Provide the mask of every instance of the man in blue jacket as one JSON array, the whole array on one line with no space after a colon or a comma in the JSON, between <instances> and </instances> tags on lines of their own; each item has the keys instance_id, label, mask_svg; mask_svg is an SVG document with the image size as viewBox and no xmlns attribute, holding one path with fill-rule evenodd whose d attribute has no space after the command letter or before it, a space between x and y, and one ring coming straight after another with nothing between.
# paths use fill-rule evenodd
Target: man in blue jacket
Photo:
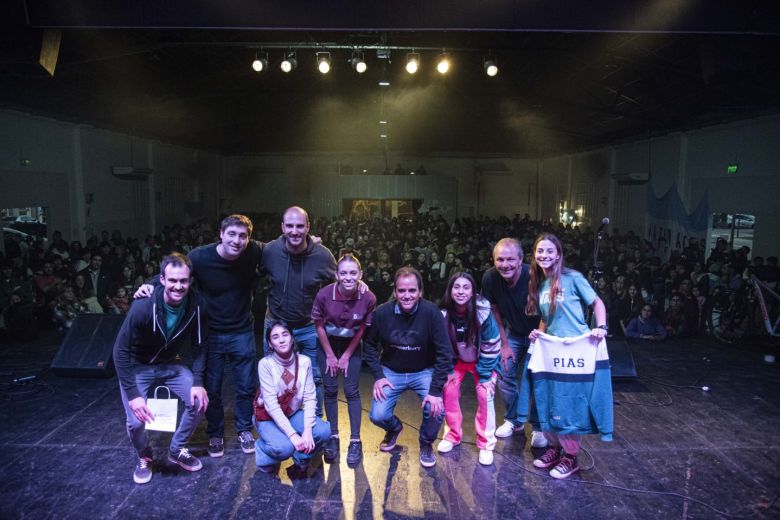
<instances>
[{"instance_id":1,"label":"man in blue jacket","mask_svg":"<svg viewBox=\"0 0 780 520\"><path fill-rule=\"evenodd\" d=\"M120 391L126 414L127 432L139 458L134 471L134 481L139 484L148 483L152 477L152 450L148 443L145 424L154 420L154 415L147 405L147 397L150 387L164 384L184 402L185 408L179 426L173 435L168 454L168 461L188 471L199 471L202 467L201 462L189 453L185 445L201 420L208 405L208 398L203 382L208 340L207 336L208 324L203 302L196 293L190 290L191 263L188 258L177 252L164 258L161 264L160 286L155 289L151 297L138 300L132 305L115 341L113 355L120 384ZM192 371L185 366L179 356L181 348L189 340L193 360Z\"/></svg>"}]
</instances>

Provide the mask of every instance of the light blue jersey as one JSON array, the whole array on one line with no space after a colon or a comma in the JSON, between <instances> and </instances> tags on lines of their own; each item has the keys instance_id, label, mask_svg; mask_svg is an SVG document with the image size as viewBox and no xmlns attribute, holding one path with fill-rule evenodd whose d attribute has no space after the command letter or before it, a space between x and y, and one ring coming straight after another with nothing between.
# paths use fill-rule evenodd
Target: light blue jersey
<instances>
[{"instance_id":1,"label":"light blue jersey","mask_svg":"<svg viewBox=\"0 0 780 520\"><path fill-rule=\"evenodd\" d=\"M546 327L546 333L558 337L577 337L591 330L585 320L583 305L590 306L597 297L595 292L586 279L579 272L571 270L564 270L560 278L560 291L557 296L554 316L550 318L550 282L548 278L544 280L539 291L539 310Z\"/></svg>"}]
</instances>

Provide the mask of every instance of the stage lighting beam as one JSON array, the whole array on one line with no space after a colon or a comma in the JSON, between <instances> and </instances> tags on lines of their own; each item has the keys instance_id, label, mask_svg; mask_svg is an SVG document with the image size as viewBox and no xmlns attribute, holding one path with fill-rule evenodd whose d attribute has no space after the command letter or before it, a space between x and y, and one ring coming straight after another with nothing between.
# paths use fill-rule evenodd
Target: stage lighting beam
<instances>
[{"instance_id":1,"label":"stage lighting beam","mask_svg":"<svg viewBox=\"0 0 780 520\"><path fill-rule=\"evenodd\" d=\"M297 68L297 60L295 52L291 52L286 54L283 60L280 65L281 70L286 73L288 73Z\"/></svg>"},{"instance_id":2,"label":"stage lighting beam","mask_svg":"<svg viewBox=\"0 0 780 520\"><path fill-rule=\"evenodd\" d=\"M412 52L407 54L407 58L406 69L409 74L414 74L418 71L420 59L420 53Z\"/></svg>"},{"instance_id":3,"label":"stage lighting beam","mask_svg":"<svg viewBox=\"0 0 780 520\"><path fill-rule=\"evenodd\" d=\"M493 77L497 75L498 69L497 62L495 58L490 57L485 59L484 64L484 70L488 76Z\"/></svg>"},{"instance_id":4,"label":"stage lighting beam","mask_svg":"<svg viewBox=\"0 0 780 520\"><path fill-rule=\"evenodd\" d=\"M318 70L323 74L327 74L330 70L331 64L330 52L318 52L317 55Z\"/></svg>"}]
</instances>

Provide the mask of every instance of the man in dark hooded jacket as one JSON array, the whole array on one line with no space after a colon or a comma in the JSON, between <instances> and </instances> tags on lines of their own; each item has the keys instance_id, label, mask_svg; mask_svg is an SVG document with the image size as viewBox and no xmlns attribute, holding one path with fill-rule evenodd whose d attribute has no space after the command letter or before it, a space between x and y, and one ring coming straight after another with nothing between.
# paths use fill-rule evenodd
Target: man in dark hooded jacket
<instances>
[{"instance_id":1,"label":"man in dark hooded jacket","mask_svg":"<svg viewBox=\"0 0 780 520\"><path fill-rule=\"evenodd\" d=\"M201 462L189 453L185 445L203 417L208 405L208 399L203 381L206 362L208 322L203 301L190 287L191 261L183 255L175 253L164 258L161 264L160 286L155 289L151 297L137 300L132 305L114 343L113 356L120 384L121 397L126 413L128 435L139 457L134 473L134 481L139 484L150 482L152 475L152 450L148 443L145 425L155 417L147 405L147 396L151 387L164 384L184 402L185 408L181 421L173 436L168 453L168 461L188 471L199 471L202 467ZM183 364L179 355L182 348L189 340L192 353L192 371Z\"/></svg>"}]
</instances>

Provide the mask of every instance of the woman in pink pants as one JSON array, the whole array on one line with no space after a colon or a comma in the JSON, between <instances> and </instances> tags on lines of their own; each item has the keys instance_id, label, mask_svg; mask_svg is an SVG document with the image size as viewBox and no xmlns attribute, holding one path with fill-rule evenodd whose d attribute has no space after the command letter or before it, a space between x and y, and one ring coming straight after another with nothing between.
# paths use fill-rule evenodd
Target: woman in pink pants
<instances>
[{"instance_id":1,"label":"woman in pink pants","mask_svg":"<svg viewBox=\"0 0 780 520\"><path fill-rule=\"evenodd\" d=\"M493 451L496 443L494 402L496 370L499 361L500 339L498 326L491 312L490 302L476 294L474 279L469 273L457 272L450 277L440 305L450 337L456 360L455 367L443 389L443 399L445 410L446 432L437 449L441 453L448 452L461 443L463 418L460 406L460 387L467 373L471 374L475 382L478 408L475 420L476 444L480 451L479 463L490 466L493 462Z\"/></svg>"}]
</instances>

